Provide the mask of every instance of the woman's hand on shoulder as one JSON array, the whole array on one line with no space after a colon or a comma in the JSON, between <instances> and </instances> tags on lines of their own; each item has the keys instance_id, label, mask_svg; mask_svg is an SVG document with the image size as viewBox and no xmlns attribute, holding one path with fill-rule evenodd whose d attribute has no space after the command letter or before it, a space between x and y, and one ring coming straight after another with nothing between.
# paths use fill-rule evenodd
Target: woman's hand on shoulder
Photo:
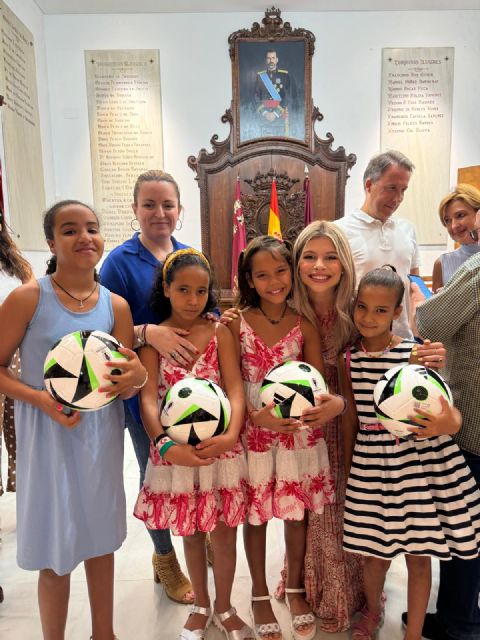
<instances>
[{"instance_id":1,"label":"woman's hand on shoulder","mask_svg":"<svg viewBox=\"0 0 480 640\"><path fill-rule=\"evenodd\" d=\"M327 393L322 393L320 394L315 394L315 407L305 409L302 414L302 421L305 426L312 427L320 426L332 420L343 412L345 408L345 400L339 395Z\"/></svg>"},{"instance_id":2,"label":"woman's hand on shoulder","mask_svg":"<svg viewBox=\"0 0 480 640\"><path fill-rule=\"evenodd\" d=\"M146 335L147 343L151 346L164 358L172 364L177 364L186 368L195 361L199 354L198 349L184 336L188 336L189 332L183 329L170 327L165 325L160 325L148 324Z\"/></svg>"},{"instance_id":3,"label":"woman's hand on shoulder","mask_svg":"<svg viewBox=\"0 0 480 640\"><path fill-rule=\"evenodd\" d=\"M188 444L177 444L171 447L165 452L164 459L171 464L181 466L191 467L208 466L214 462L214 458L208 457L201 457L193 446Z\"/></svg>"},{"instance_id":4,"label":"woman's hand on shoulder","mask_svg":"<svg viewBox=\"0 0 480 640\"><path fill-rule=\"evenodd\" d=\"M261 409L250 411L250 418L255 426L271 430L278 433L287 434L297 431L302 427L302 422L293 418L280 418L272 415L271 411L275 406L275 402L270 403Z\"/></svg>"},{"instance_id":5,"label":"woman's hand on shoulder","mask_svg":"<svg viewBox=\"0 0 480 640\"><path fill-rule=\"evenodd\" d=\"M236 439L231 437L228 431L220 435L212 437L197 444L195 448L198 456L205 459L215 458L226 452L231 450L236 445Z\"/></svg>"},{"instance_id":6,"label":"woman's hand on shoulder","mask_svg":"<svg viewBox=\"0 0 480 640\"><path fill-rule=\"evenodd\" d=\"M442 342L432 342L429 340L425 340L423 344L416 344L412 350L412 356L409 362L422 364L427 367L438 369L445 367L446 363L446 350Z\"/></svg>"},{"instance_id":7,"label":"woman's hand on shoulder","mask_svg":"<svg viewBox=\"0 0 480 640\"><path fill-rule=\"evenodd\" d=\"M118 360L107 362L106 366L110 369L120 370L121 373L113 373L104 375L104 379L110 381L115 384L100 387L99 392L106 393L106 398L111 398L117 396L122 399L126 399L135 395L138 391L148 381L148 375L147 371L134 351L125 347L120 347L119 352L125 356L126 360Z\"/></svg>"},{"instance_id":8,"label":"woman's hand on shoulder","mask_svg":"<svg viewBox=\"0 0 480 640\"><path fill-rule=\"evenodd\" d=\"M462 423L462 414L441 395L439 399L441 406L441 412L435 415L421 410L417 410L417 414L409 416L409 420L415 421L420 427L409 427L409 431L417 438L426 438L444 435L452 435L458 432Z\"/></svg>"},{"instance_id":9,"label":"woman's hand on shoulder","mask_svg":"<svg viewBox=\"0 0 480 640\"><path fill-rule=\"evenodd\" d=\"M45 390L38 391L38 401L36 405L38 408L56 422L67 429L72 429L79 425L80 419L80 414L77 410L67 415L64 411L64 407L53 399L53 397Z\"/></svg>"}]
</instances>

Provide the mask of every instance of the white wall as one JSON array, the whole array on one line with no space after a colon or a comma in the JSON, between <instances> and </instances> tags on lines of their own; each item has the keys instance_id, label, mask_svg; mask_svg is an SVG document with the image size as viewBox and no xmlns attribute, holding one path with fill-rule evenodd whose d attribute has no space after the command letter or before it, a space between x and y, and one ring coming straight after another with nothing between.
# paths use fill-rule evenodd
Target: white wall
<instances>
[{"instance_id":1,"label":"white wall","mask_svg":"<svg viewBox=\"0 0 480 640\"><path fill-rule=\"evenodd\" d=\"M218 14L61 15L44 17L52 139L56 190L47 189L47 198L74 197L93 201L83 51L87 49L134 48L159 48L160 56L165 166L179 181L186 213L180 239L200 248L199 190L185 159L204 147L210 150L210 138L216 132L222 140L229 130L219 120L231 99L231 69L227 40L229 33L258 21L262 16L256 13ZM346 210L363 202L361 176L368 160L380 147L380 89L381 51L382 47L455 46L454 97L451 166L451 183L455 185L457 168L480 163L480 120L478 116L480 89L477 71L480 67L480 11L439 12L373 12L284 13L282 17L293 25L310 29L317 37L313 66L313 99L325 117L316 127L321 138L329 130L335 137L335 145L357 154L358 160L347 186ZM27 24L41 22L31 3L32 7L25 19L20 9L16 12ZM424 251L425 263L422 273L430 273L432 258ZM25 2L8 0L12 8L23 6ZM40 65L39 90L46 75ZM41 115L47 98L41 94Z\"/></svg>"},{"instance_id":2,"label":"white wall","mask_svg":"<svg viewBox=\"0 0 480 640\"><path fill-rule=\"evenodd\" d=\"M53 154L51 138L49 95L49 88L48 84L44 24L44 16L36 3L32 0L4 0L6 5L14 12L19 19L32 33L34 38L38 96L42 146L46 201L50 202L55 199L55 180L53 164ZM31 263L36 273L41 274L44 270L46 252L25 252L25 256ZM5 173L12 169L5 165L3 142L4 137L0 136L0 156ZM3 189L7 189L6 180L3 180ZM39 224L41 224L41 210L39 210ZM24 186L28 190L28 183Z\"/></svg>"}]
</instances>

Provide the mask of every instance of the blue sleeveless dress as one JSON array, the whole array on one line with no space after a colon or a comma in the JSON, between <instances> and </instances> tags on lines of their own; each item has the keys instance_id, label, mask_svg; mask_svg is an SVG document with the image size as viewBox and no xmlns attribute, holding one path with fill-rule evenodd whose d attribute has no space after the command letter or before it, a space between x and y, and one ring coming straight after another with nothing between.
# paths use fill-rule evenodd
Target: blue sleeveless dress
<instances>
[{"instance_id":1,"label":"blue sleeveless dress","mask_svg":"<svg viewBox=\"0 0 480 640\"><path fill-rule=\"evenodd\" d=\"M111 553L120 547L126 535L126 508L123 481L123 465L124 419L122 402L118 401L97 411L82 413L78 426L71 430L64 428L38 409L27 403L15 401L17 440L17 562L21 568L29 570L51 569L60 576L69 573L81 562L90 558ZM53 288L49 277L38 278L40 290L38 305L20 346L22 365L21 379L26 384L37 389L43 388L43 365L47 353L55 342L66 334L76 330L96 329L111 333L114 322L110 291L100 286L98 302L92 310L85 312L72 312L61 304Z\"/></svg>"}]
</instances>

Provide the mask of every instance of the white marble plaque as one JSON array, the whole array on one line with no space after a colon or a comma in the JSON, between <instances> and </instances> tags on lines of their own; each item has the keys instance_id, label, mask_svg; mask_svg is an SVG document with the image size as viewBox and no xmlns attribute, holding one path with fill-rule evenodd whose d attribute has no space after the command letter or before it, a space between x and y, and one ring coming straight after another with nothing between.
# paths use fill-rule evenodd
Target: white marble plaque
<instances>
[{"instance_id":1,"label":"white marble plaque","mask_svg":"<svg viewBox=\"0 0 480 640\"><path fill-rule=\"evenodd\" d=\"M399 214L410 220L415 226L419 244L444 244L446 233L438 218L438 204L450 187L450 159L454 49L446 46L445 48L394 48L382 49L381 150L397 149L409 157L416 167Z\"/></svg>"},{"instance_id":2,"label":"white marble plaque","mask_svg":"<svg viewBox=\"0 0 480 640\"><path fill-rule=\"evenodd\" d=\"M150 169L161 169L163 165L163 153L159 62L159 52L155 50L89 50L85 54L94 200L95 207L101 218L103 235L106 241L106 248L110 249L120 244L132 235L131 222L133 215L131 207L134 183L139 174Z\"/></svg>"},{"instance_id":3,"label":"white marble plaque","mask_svg":"<svg viewBox=\"0 0 480 640\"><path fill-rule=\"evenodd\" d=\"M5 97L5 104L1 109L5 161L4 176L6 180L8 200L6 206L16 242L22 250L45 250L45 243L42 227L42 214L45 208L45 192L37 88L35 57L33 35L7 6L0 0L1 39L0 48L0 93Z\"/></svg>"}]
</instances>

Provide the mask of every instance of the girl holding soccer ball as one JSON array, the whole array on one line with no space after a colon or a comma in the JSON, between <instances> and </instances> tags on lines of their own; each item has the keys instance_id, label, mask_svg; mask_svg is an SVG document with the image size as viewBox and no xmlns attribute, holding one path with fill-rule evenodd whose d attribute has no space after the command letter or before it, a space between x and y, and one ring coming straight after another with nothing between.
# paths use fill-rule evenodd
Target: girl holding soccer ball
<instances>
[{"instance_id":1,"label":"girl holding soccer ball","mask_svg":"<svg viewBox=\"0 0 480 640\"><path fill-rule=\"evenodd\" d=\"M461 424L460 413L440 395L441 413L434 415L418 410L419 416L409 416L420 426L408 428L413 436L398 439L379 423L373 404L373 391L376 383L389 369L404 364L420 362L431 367L442 366L445 353L442 343L427 343L421 346L392 334L392 321L400 315L404 289L403 282L392 267L386 266L367 273L360 282L353 309L353 321L360 336L346 354L358 417L359 427L346 494L344 530L344 548L350 552L363 555L366 604L352 629L352 640L374 640L383 621L382 593L386 574L392 559L405 553L408 572L408 621L405 640L420 640L431 587L430 556L446 560L454 556L466 559L478 556L480 551L480 527L478 523L478 506L480 494L459 449L449 435L457 432Z\"/></svg>"},{"instance_id":2,"label":"girl holding soccer ball","mask_svg":"<svg viewBox=\"0 0 480 640\"><path fill-rule=\"evenodd\" d=\"M140 401L142 420L152 441L144 483L133 513L151 529L169 529L183 538L186 561L195 596L195 603L180 636L184 640L202 639L212 618L212 610L208 593L205 536L210 531L214 555L213 567L216 591L213 613L214 623L232 639L254 640L254 633L239 617L230 601L236 562L236 527L244 522L246 462L239 436L244 414L244 393L233 340L227 328L204 318L204 314L216 307L210 264L202 253L194 249L184 248L169 254L159 271L153 287L152 308L161 320L160 326L179 328L188 332L189 340L200 353L191 365L177 360L174 350L167 359L150 347L142 347L140 357L148 372L148 382L142 390ZM197 445L177 444L164 433L159 416L159 403L174 383L191 376L207 378L223 387L231 404L231 418L227 432L202 441Z\"/></svg>"},{"instance_id":3,"label":"girl holding soccer ball","mask_svg":"<svg viewBox=\"0 0 480 640\"><path fill-rule=\"evenodd\" d=\"M127 303L101 286L96 280L95 269L102 255L104 243L100 233L97 216L89 207L77 201L58 202L44 216L45 236L53 256L49 264L48 275L20 286L10 294L0 308L0 391L15 399L17 439L17 560L21 568L39 571L38 594L41 621L44 638L63 638L66 624L71 572L81 561L85 564L92 616L92 632L94 639L113 640L113 585L114 569L113 552L120 547L126 535L125 502L123 483L123 406L118 400L95 412L67 415L43 387L43 366L46 355L54 343L71 331L97 329L111 334L127 347L133 343L133 324ZM127 348L121 348L127 360L113 364L123 372L106 378L116 382L115 393L124 398L131 396L146 380L146 372L134 352ZM11 375L7 366L19 346L23 368L20 380ZM107 385L103 390L107 397L113 388Z\"/></svg>"},{"instance_id":4,"label":"girl holding soccer ball","mask_svg":"<svg viewBox=\"0 0 480 640\"><path fill-rule=\"evenodd\" d=\"M292 287L292 258L289 244L271 236L261 236L251 241L240 256L238 267L239 297L238 306L242 311L229 325L238 345L248 409L244 440L247 448L249 497L248 518L244 528L244 542L252 579L252 610L257 636L263 640L277 640L282 637L281 630L272 610L266 576L266 533L268 521L276 516L284 521L286 552L289 569L287 584L287 604L290 608L292 633L295 639L311 640L316 634L315 618L304 596L303 569L307 512L321 513L326 505L335 499L322 425L343 411L345 404L344 398L328 393L318 396L318 406L304 410L301 420L274 417L271 413L273 402L262 408L259 393L262 382L271 367L290 360L305 360L324 374L324 367L318 333L309 321L299 315L289 304Z\"/></svg>"}]
</instances>

